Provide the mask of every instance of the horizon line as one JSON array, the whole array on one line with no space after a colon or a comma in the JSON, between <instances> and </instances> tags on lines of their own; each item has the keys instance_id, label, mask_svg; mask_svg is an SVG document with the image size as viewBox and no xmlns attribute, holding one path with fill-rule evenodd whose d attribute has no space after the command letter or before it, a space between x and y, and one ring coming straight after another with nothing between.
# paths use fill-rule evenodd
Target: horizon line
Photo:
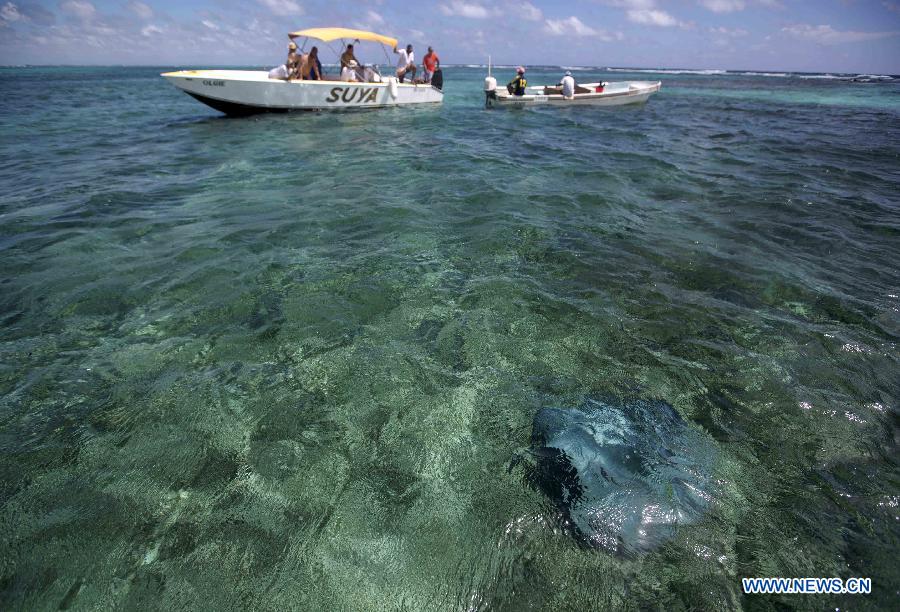
<instances>
[{"instance_id":1,"label":"horizon line","mask_svg":"<svg viewBox=\"0 0 900 612\"><path fill-rule=\"evenodd\" d=\"M758 73L762 76L766 73L780 73L804 75L814 75L887 76L900 79L900 74L886 74L880 75L876 72L808 71L800 71L785 69L759 69L647 66L605 66L566 64L523 64L532 68L572 68L598 70L641 70L664 71L697 71L729 73ZM112 68L151 68L155 67L166 68L181 67L185 64L165 63L109 64L105 63L63 64L24 63L20 64L0 64L0 69L15 68L99 68L103 67ZM226 64L205 64L209 68L221 68L234 67L241 68L265 66L264 64L246 64L228 63ZM488 67L487 63L446 63L445 67L473 68L478 67ZM491 66L497 68L510 68L519 64L492 63ZM326 62L325 65L337 65Z\"/></svg>"}]
</instances>

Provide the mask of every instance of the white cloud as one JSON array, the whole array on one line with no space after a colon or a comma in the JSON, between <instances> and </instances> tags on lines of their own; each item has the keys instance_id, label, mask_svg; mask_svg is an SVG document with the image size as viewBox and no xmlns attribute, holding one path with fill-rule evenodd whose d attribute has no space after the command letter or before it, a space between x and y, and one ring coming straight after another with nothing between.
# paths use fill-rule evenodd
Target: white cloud
<instances>
[{"instance_id":1,"label":"white cloud","mask_svg":"<svg viewBox=\"0 0 900 612\"><path fill-rule=\"evenodd\" d=\"M371 9L366 11L366 21L372 24L381 25L385 23L384 19L381 15Z\"/></svg>"},{"instance_id":2,"label":"white cloud","mask_svg":"<svg viewBox=\"0 0 900 612\"><path fill-rule=\"evenodd\" d=\"M730 29L723 26L718 27L713 27L709 28L709 31L714 34L732 37L741 37L749 35L748 31L740 28Z\"/></svg>"},{"instance_id":3,"label":"white cloud","mask_svg":"<svg viewBox=\"0 0 900 612\"><path fill-rule=\"evenodd\" d=\"M640 24L661 27L688 27L688 25L680 21L669 13L658 7L656 0L600 0L600 2L606 5L624 9L626 10L626 16L629 21Z\"/></svg>"},{"instance_id":4,"label":"white cloud","mask_svg":"<svg viewBox=\"0 0 900 612\"><path fill-rule=\"evenodd\" d=\"M373 30L380 29L386 23L384 18L378 13L373 10L369 9L361 17L358 21L352 22L351 27L364 30Z\"/></svg>"},{"instance_id":5,"label":"white cloud","mask_svg":"<svg viewBox=\"0 0 900 612\"><path fill-rule=\"evenodd\" d=\"M544 32L550 35L561 36L591 37L602 42L610 42L616 40L621 40L625 37L619 32L611 34L603 30L596 29L585 24L577 16L571 16L567 18L556 20L549 19L545 21Z\"/></svg>"},{"instance_id":6,"label":"white cloud","mask_svg":"<svg viewBox=\"0 0 900 612\"><path fill-rule=\"evenodd\" d=\"M636 9L627 11L627 16L628 20L638 24L662 27L671 27L684 25L680 21L665 11L657 9Z\"/></svg>"},{"instance_id":7,"label":"white cloud","mask_svg":"<svg viewBox=\"0 0 900 612\"><path fill-rule=\"evenodd\" d=\"M518 12L522 19L529 21L539 21L544 18L542 11L529 2L524 2L518 6Z\"/></svg>"},{"instance_id":8,"label":"white cloud","mask_svg":"<svg viewBox=\"0 0 900 612\"><path fill-rule=\"evenodd\" d=\"M880 39L898 35L900 32L895 31L887 32L876 32L842 31L836 30L829 25L818 25L798 24L782 28L782 32L792 37L813 42L818 44L827 45L860 42Z\"/></svg>"},{"instance_id":9,"label":"white cloud","mask_svg":"<svg viewBox=\"0 0 900 612\"><path fill-rule=\"evenodd\" d=\"M743 10L746 6L744 0L700 0L700 4L709 10L716 13L725 13L739 11Z\"/></svg>"},{"instance_id":10,"label":"white cloud","mask_svg":"<svg viewBox=\"0 0 900 612\"><path fill-rule=\"evenodd\" d=\"M142 19L148 19L152 18L154 14L152 9L144 3L136 0L134 0L128 5L132 12Z\"/></svg>"},{"instance_id":11,"label":"white cloud","mask_svg":"<svg viewBox=\"0 0 900 612\"><path fill-rule=\"evenodd\" d=\"M448 5L444 4L440 5L440 10L444 15L451 16L457 16L475 19L484 19L498 14L496 10L490 10L479 4L455 0Z\"/></svg>"},{"instance_id":12,"label":"white cloud","mask_svg":"<svg viewBox=\"0 0 900 612\"><path fill-rule=\"evenodd\" d=\"M203 20L202 19L201 24L207 28L214 31L219 31L220 29L218 25L217 25L213 22L209 20Z\"/></svg>"},{"instance_id":13,"label":"white cloud","mask_svg":"<svg viewBox=\"0 0 900 612\"><path fill-rule=\"evenodd\" d=\"M7 2L0 10L0 20L7 22L23 21L27 19L23 14L19 12L18 8L13 2Z\"/></svg>"},{"instance_id":14,"label":"white cloud","mask_svg":"<svg viewBox=\"0 0 900 612\"><path fill-rule=\"evenodd\" d=\"M150 37L155 34L162 34L163 30L156 25L150 24L141 29L141 34L145 37Z\"/></svg>"},{"instance_id":15,"label":"white cloud","mask_svg":"<svg viewBox=\"0 0 900 612\"><path fill-rule=\"evenodd\" d=\"M545 25L545 29L549 34L556 35L573 35L582 37L587 36L594 36L598 34L598 31L586 25L576 16L571 16L567 18L558 20L546 20Z\"/></svg>"},{"instance_id":16,"label":"white cloud","mask_svg":"<svg viewBox=\"0 0 900 612\"><path fill-rule=\"evenodd\" d=\"M656 8L656 4L655 0L601 0L601 3L615 7L635 10Z\"/></svg>"},{"instance_id":17,"label":"white cloud","mask_svg":"<svg viewBox=\"0 0 900 612\"><path fill-rule=\"evenodd\" d=\"M91 19L96 13L96 9L92 3L85 0L68 0L61 3L60 7L63 11L86 21Z\"/></svg>"},{"instance_id":18,"label":"white cloud","mask_svg":"<svg viewBox=\"0 0 900 612\"><path fill-rule=\"evenodd\" d=\"M303 8L296 2L292 0L258 0L258 2L269 9L274 14L280 16L290 16L303 14Z\"/></svg>"}]
</instances>

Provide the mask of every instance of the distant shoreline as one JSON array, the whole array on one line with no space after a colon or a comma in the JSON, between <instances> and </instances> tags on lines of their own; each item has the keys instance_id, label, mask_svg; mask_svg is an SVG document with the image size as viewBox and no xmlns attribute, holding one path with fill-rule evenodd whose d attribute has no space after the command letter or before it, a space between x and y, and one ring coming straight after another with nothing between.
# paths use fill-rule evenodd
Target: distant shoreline
<instances>
[{"instance_id":1,"label":"distant shoreline","mask_svg":"<svg viewBox=\"0 0 900 612\"><path fill-rule=\"evenodd\" d=\"M529 69L538 71L569 70L576 72L609 72L627 74L650 74L676 76L745 77L849 81L868 83L889 83L900 82L900 75L888 74L841 72L797 72L786 70L750 70L703 68L637 68L625 66L586 66L537 64L528 66ZM155 69L166 71L175 67L186 68L185 64L136 64L130 65L116 64L24 64L0 66L0 70L69 68L78 69L126 68ZM204 65L208 69L235 69L268 70L267 66L249 65ZM444 64L444 68L454 68L487 70L487 64ZM505 64L494 64L490 67L494 70L512 70L516 66ZM330 68L338 65L328 63L324 65Z\"/></svg>"},{"instance_id":2,"label":"distant shoreline","mask_svg":"<svg viewBox=\"0 0 900 612\"><path fill-rule=\"evenodd\" d=\"M784 78L796 78L846 80L859 80L867 82L887 82L900 81L900 75L893 74L832 72L811 72L780 70L727 69L650 67L553 65L527 65L530 70L561 70L607 72L638 73L698 76L742 76ZM45 68L148 68L167 69L188 66L185 64L23 64L21 65L0 65L0 70L8 69ZM203 65L209 69L267 69L267 67L255 64L239 65ZM476 64L443 64L448 68L488 69L487 64ZM516 65L493 64L491 69L504 70L514 69ZM330 67L338 65L328 63L324 65Z\"/></svg>"}]
</instances>

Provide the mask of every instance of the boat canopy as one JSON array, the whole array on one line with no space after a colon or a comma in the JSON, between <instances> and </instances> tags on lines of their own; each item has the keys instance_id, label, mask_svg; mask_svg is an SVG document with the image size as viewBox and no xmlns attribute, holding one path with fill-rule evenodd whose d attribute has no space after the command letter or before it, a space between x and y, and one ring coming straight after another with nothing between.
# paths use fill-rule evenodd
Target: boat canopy
<instances>
[{"instance_id":1,"label":"boat canopy","mask_svg":"<svg viewBox=\"0 0 900 612\"><path fill-rule=\"evenodd\" d=\"M312 28L289 33L289 38L306 37L313 38L327 42L339 39L362 40L375 41L389 46L396 47L398 42L397 39L367 31L335 27L329 27L325 28Z\"/></svg>"}]
</instances>

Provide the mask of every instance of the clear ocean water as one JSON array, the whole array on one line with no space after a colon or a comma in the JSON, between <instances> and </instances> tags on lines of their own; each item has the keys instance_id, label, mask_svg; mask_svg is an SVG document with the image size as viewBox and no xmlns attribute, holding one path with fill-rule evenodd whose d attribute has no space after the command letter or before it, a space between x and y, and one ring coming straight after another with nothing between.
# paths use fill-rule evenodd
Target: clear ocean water
<instances>
[{"instance_id":1,"label":"clear ocean water","mask_svg":"<svg viewBox=\"0 0 900 612\"><path fill-rule=\"evenodd\" d=\"M7 609L106 608L510 610L549 609L874 609L895 607L900 587L900 352L900 80L862 83L820 76L576 71L579 80L662 79L663 90L642 107L483 111L482 68L447 68L445 103L440 107L345 114L296 114L227 119L166 84L156 68L0 68L0 607ZM716 447L706 511L652 551L620 556L585 546L563 528L551 500L528 482L515 458L530 446L533 418L543 407L579 407L591 398L665 402ZM743 596L740 576L865 576L874 582L870 596ZM532 83L559 79L560 69L530 71Z\"/></svg>"}]
</instances>

